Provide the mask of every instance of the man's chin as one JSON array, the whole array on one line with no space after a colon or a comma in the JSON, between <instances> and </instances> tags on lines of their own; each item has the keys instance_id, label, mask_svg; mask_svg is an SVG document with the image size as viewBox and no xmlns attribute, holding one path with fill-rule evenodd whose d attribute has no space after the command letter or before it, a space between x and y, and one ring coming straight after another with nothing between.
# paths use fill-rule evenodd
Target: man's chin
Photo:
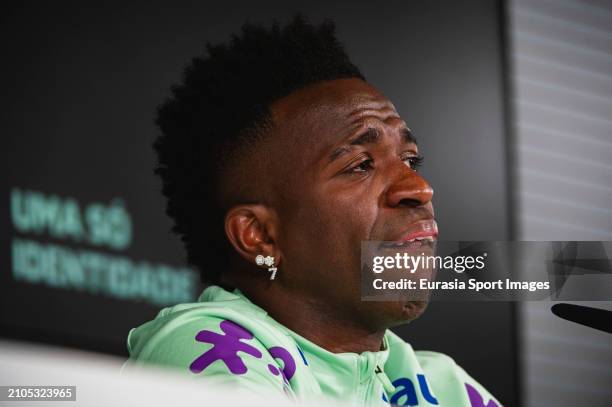
<instances>
[{"instance_id":1,"label":"man's chin","mask_svg":"<svg viewBox=\"0 0 612 407\"><path fill-rule=\"evenodd\" d=\"M416 319L422 315L426 309L429 301L421 300L413 300L411 301L405 301L390 303L388 308L388 317L389 319L388 328L408 323Z\"/></svg>"},{"instance_id":2,"label":"man's chin","mask_svg":"<svg viewBox=\"0 0 612 407\"><path fill-rule=\"evenodd\" d=\"M429 301L407 301L402 306L400 321L398 321L398 325L403 323L407 323L420 317L427 307Z\"/></svg>"},{"instance_id":3,"label":"man's chin","mask_svg":"<svg viewBox=\"0 0 612 407\"><path fill-rule=\"evenodd\" d=\"M370 316L370 321L373 327L377 327L377 329L384 329L408 323L418 318L424 312L428 305L428 301L421 300L419 301L386 301L370 302L368 307Z\"/></svg>"}]
</instances>

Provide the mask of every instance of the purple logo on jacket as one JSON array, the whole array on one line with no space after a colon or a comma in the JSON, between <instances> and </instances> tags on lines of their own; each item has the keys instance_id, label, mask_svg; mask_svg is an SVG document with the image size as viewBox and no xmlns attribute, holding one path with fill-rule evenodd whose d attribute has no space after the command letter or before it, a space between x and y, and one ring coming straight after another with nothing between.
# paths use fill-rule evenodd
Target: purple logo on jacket
<instances>
[{"instance_id":1,"label":"purple logo on jacket","mask_svg":"<svg viewBox=\"0 0 612 407\"><path fill-rule=\"evenodd\" d=\"M245 373L249 370L237 352L243 352L258 359L262 358L262 352L253 346L241 341L253 339L253 334L245 328L229 320L223 320L219 326L223 334L219 334L208 330L202 330L196 335L195 339L200 342L212 344L214 346L192 362L189 368L194 373L200 373L217 360L221 360L226 366L232 374L240 375ZM268 369L270 373L276 376L281 375L284 381L287 382L294 376L296 369L296 364L289 351L282 347L275 346L268 349L269 354L275 359L280 359L283 365L282 370L278 365L268 364Z\"/></svg>"}]
</instances>

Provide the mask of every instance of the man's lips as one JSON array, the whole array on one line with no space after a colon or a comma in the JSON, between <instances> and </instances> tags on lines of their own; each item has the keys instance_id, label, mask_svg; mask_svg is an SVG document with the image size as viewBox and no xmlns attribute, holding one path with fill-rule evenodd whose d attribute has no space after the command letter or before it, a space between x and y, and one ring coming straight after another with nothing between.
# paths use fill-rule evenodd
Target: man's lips
<instances>
[{"instance_id":1,"label":"man's lips","mask_svg":"<svg viewBox=\"0 0 612 407\"><path fill-rule=\"evenodd\" d=\"M437 223L432 219L427 219L425 220L418 221L409 225L407 229L396 235L397 237L386 239L382 247L402 247L404 246L409 247L416 246L420 247L424 244L431 244L437 240L438 232Z\"/></svg>"},{"instance_id":2,"label":"man's lips","mask_svg":"<svg viewBox=\"0 0 612 407\"><path fill-rule=\"evenodd\" d=\"M401 243L408 242L416 240L430 240L432 241L437 239L438 233L437 223L432 219L427 219L416 222L410 225L408 229L404 231L399 239L395 240L396 243Z\"/></svg>"}]
</instances>

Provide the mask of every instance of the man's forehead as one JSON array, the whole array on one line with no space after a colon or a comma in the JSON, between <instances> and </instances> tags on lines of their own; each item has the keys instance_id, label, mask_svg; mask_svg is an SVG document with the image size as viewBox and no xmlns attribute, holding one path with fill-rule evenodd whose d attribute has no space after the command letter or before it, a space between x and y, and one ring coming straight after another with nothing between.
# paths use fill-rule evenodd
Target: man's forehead
<instances>
[{"instance_id":1,"label":"man's forehead","mask_svg":"<svg viewBox=\"0 0 612 407\"><path fill-rule=\"evenodd\" d=\"M369 120L384 120L390 117L400 118L391 102L381 93L377 89L360 79L342 79L315 84L293 93L272 105L272 112L275 123L283 134L281 138L284 145L288 150L299 149L303 155L309 152L318 153L323 149L334 145L352 132L357 131L363 126L365 118Z\"/></svg>"},{"instance_id":2,"label":"man's forehead","mask_svg":"<svg viewBox=\"0 0 612 407\"><path fill-rule=\"evenodd\" d=\"M350 115L357 111L369 108L381 109L386 108L395 110L392 104L383 94L363 80L356 78L349 78L320 82L297 91L273 104L272 110L281 118L298 114L321 114L330 113Z\"/></svg>"}]
</instances>

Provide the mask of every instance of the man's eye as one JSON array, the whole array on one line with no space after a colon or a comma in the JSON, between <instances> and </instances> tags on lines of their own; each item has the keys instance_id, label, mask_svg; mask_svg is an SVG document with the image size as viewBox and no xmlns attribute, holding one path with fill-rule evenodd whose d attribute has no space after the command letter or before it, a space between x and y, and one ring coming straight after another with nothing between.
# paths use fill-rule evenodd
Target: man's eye
<instances>
[{"instance_id":1,"label":"man's eye","mask_svg":"<svg viewBox=\"0 0 612 407\"><path fill-rule=\"evenodd\" d=\"M414 170L417 171L418 169L423 163L424 158L421 156L410 156L412 157L407 157L403 159L404 163L405 161L409 167Z\"/></svg>"},{"instance_id":2,"label":"man's eye","mask_svg":"<svg viewBox=\"0 0 612 407\"><path fill-rule=\"evenodd\" d=\"M360 173L369 171L374 168L373 167L373 160L371 159L366 159L355 166L351 168L349 172L354 173Z\"/></svg>"}]
</instances>

